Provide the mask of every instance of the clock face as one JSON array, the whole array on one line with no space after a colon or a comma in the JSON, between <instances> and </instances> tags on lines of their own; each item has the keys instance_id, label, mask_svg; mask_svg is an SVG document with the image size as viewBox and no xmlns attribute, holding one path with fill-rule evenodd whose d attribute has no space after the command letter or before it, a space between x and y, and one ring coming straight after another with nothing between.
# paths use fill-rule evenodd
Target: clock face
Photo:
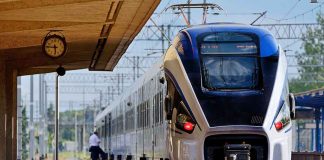
<instances>
[{"instance_id":1,"label":"clock face","mask_svg":"<svg viewBox=\"0 0 324 160\"><path fill-rule=\"evenodd\" d=\"M66 43L64 38L60 36L53 34L55 35L51 35L45 38L43 45L43 52L49 56L55 58L56 58L60 57L64 55L66 51Z\"/></svg>"}]
</instances>

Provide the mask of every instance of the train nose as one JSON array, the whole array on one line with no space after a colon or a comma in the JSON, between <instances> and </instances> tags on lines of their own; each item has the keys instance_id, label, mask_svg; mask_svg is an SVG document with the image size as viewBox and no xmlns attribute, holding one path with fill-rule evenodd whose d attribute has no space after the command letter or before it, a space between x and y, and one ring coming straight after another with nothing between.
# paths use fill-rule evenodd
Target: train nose
<instances>
[{"instance_id":1,"label":"train nose","mask_svg":"<svg viewBox=\"0 0 324 160\"><path fill-rule=\"evenodd\" d=\"M204 150L205 160L224 160L222 159L229 160L266 160L268 156L268 144L266 136L256 135L214 135L206 138L204 145Z\"/></svg>"}]
</instances>

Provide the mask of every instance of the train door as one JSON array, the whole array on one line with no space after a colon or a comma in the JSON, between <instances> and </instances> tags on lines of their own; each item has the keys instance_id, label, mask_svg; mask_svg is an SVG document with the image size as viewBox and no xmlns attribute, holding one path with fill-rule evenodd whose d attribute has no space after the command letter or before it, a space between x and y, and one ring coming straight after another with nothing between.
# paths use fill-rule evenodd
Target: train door
<instances>
[{"instance_id":1,"label":"train door","mask_svg":"<svg viewBox=\"0 0 324 160\"><path fill-rule=\"evenodd\" d=\"M153 160L155 159L155 153L154 155L155 149L155 133L156 135L154 119L155 119L155 94L157 93L156 88L156 77L153 77L149 83L149 87L148 92L149 94L147 103L148 115L147 120L148 136L148 140L149 138L147 145L148 143L149 148L148 148L150 155L149 155L151 158Z\"/></svg>"},{"instance_id":2,"label":"train door","mask_svg":"<svg viewBox=\"0 0 324 160\"><path fill-rule=\"evenodd\" d=\"M112 154L111 150L112 144L111 146L112 141L111 139L112 133L112 129L111 125L112 125L111 121L112 117L111 118L111 114L110 112L106 118L107 118L107 126L106 128L107 138L108 136L107 140L108 150L108 154L110 155Z\"/></svg>"},{"instance_id":3,"label":"train door","mask_svg":"<svg viewBox=\"0 0 324 160\"><path fill-rule=\"evenodd\" d=\"M155 117L156 113L155 115L156 109L156 97L155 99L156 95L155 97L154 95L151 107L152 110L151 115L153 121L150 122L153 122L151 126L152 126L152 159L154 160L155 156L155 139L156 135L155 126Z\"/></svg>"},{"instance_id":4,"label":"train door","mask_svg":"<svg viewBox=\"0 0 324 160\"><path fill-rule=\"evenodd\" d=\"M152 125L151 123L152 129L152 159L156 159L160 156L158 156L158 151L156 147L157 141L157 134L159 134L157 128L157 124L159 112L158 107L159 109L159 99L158 101L159 95L157 85L158 85L157 78L154 79L153 88L153 93L154 95L151 103L152 115L151 113L152 120L151 118Z\"/></svg>"}]
</instances>

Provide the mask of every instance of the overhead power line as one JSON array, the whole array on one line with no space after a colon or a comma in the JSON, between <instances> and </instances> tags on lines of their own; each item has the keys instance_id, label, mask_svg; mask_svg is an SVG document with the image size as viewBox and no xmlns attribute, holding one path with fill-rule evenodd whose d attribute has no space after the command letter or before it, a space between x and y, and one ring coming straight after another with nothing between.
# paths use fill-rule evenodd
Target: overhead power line
<instances>
[{"instance_id":1,"label":"overhead power line","mask_svg":"<svg viewBox=\"0 0 324 160\"><path fill-rule=\"evenodd\" d=\"M315 7L311 9L296 15L291 17L287 18L278 19L270 17L266 17L266 18L274 20L278 22L287 21L287 20L296 19L302 16L305 16L306 14L314 12L316 9L321 8L324 4L324 2L321 3Z\"/></svg>"},{"instance_id":2,"label":"overhead power line","mask_svg":"<svg viewBox=\"0 0 324 160\"><path fill-rule=\"evenodd\" d=\"M292 10L293 12L293 8L294 10L297 5L301 0L298 0L288 11L283 17L283 18L287 16L291 13Z\"/></svg>"}]
</instances>

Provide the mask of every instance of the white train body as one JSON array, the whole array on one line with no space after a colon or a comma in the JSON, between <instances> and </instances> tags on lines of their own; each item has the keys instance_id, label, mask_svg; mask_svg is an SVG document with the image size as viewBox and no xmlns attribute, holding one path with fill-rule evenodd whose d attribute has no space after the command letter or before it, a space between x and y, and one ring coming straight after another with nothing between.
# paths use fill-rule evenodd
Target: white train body
<instances>
[{"instance_id":1,"label":"white train body","mask_svg":"<svg viewBox=\"0 0 324 160\"><path fill-rule=\"evenodd\" d=\"M111 159L148 159L199 160L245 159L258 160L286 160L291 159L291 116L294 110L292 102L289 97L287 75L287 64L285 55L270 33L264 30L250 26L235 24L209 24L190 28L180 31L178 35L163 57L163 61L159 62L143 76L126 92L96 117L95 124L103 141L101 147L109 154Z\"/></svg>"}]
</instances>

